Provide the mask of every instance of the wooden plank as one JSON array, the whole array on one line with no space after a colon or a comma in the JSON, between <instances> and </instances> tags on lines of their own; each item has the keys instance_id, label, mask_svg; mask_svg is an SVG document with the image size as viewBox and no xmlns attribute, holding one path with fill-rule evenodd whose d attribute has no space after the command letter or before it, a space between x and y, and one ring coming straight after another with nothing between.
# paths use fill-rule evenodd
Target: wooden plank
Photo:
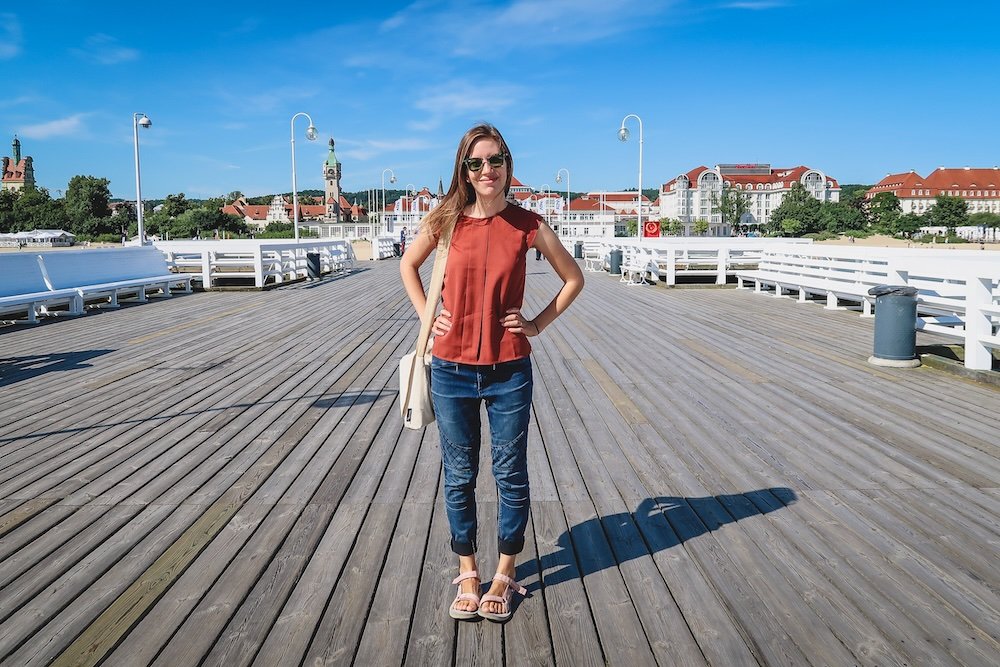
<instances>
[{"instance_id":1,"label":"wooden plank","mask_svg":"<svg viewBox=\"0 0 1000 667\"><path fill-rule=\"evenodd\" d=\"M569 538L568 526L559 503L551 502L537 502L532 504L532 514L543 586L541 590L547 611L556 664L589 665L606 663L605 658L593 619L593 611L584 589L574 544Z\"/></svg>"}]
</instances>

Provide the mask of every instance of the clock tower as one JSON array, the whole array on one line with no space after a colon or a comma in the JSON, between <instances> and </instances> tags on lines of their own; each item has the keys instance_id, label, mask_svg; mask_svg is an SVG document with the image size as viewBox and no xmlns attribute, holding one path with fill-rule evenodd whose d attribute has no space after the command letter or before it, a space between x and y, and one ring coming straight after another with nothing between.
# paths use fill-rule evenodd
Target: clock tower
<instances>
[{"instance_id":1,"label":"clock tower","mask_svg":"<svg viewBox=\"0 0 1000 667\"><path fill-rule=\"evenodd\" d=\"M341 193L340 180L342 172L341 164L335 155L333 138L329 139L329 153L324 165L324 172L326 204L326 216L328 220L335 222L342 222L344 215L341 209Z\"/></svg>"}]
</instances>

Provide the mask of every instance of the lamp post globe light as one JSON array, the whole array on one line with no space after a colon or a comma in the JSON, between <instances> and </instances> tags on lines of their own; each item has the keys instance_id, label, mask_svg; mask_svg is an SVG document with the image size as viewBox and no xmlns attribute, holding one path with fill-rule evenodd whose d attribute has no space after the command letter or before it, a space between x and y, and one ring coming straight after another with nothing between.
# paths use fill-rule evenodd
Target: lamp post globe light
<instances>
[{"instance_id":1,"label":"lamp post globe light","mask_svg":"<svg viewBox=\"0 0 1000 667\"><path fill-rule=\"evenodd\" d=\"M145 237L143 219L143 208L141 198L141 189L138 129L140 126L148 129L152 125L151 121L146 114L137 112L133 114L134 146L134 155L136 186L136 204L137 226L138 237L140 245L145 245Z\"/></svg>"},{"instance_id":2,"label":"lamp post globe light","mask_svg":"<svg viewBox=\"0 0 1000 667\"><path fill-rule=\"evenodd\" d=\"M385 195L385 176L386 172L391 173L390 184L396 182L396 178L394 172L391 168L387 168L382 171L381 178L381 185L382 203L378 218L379 225L381 224L385 211L386 206ZM375 254L376 243L378 234L378 231L373 224L372 253L372 260L376 259Z\"/></svg>"},{"instance_id":3,"label":"lamp post globe light","mask_svg":"<svg viewBox=\"0 0 1000 667\"><path fill-rule=\"evenodd\" d=\"M633 118L638 122L639 128L639 160L638 183L637 216L637 242L642 243L643 229L641 204L642 192L642 164L643 142L643 128L641 118L634 114L628 114L622 121L618 134L619 140L625 143L629 138L630 134L628 129L625 124L629 118Z\"/></svg>"},{"instance_id":4,"label":"lamp post globe light","mask_svg":"<svg viewBox=\"0 0 1000 667\"><path fill-rule=\"evenodd\" d=\"M567 224L569 220L570 196L570 172L565 168L560 168L557 173L556 179L556 183L562 183L562 173L565 172L566 176L566 207L564 213L564 219Z\"/></svg>"},{"instance_id":5,"label":"lamp post globe light","mask_svg":"<svg viewBox=\"0 0 1000 667\"><path fill-rule=\"evenodd\" d=\"M318 136L318 133L309 114L304 112L300 112L293 115L290 122L291 133L291 150L292 182L293 208L293 230L295 242L299 242L299 230L298 226L299 212L297 197L296 164L295 155L294 123L296 118L302 116L308 119L309 124L305 135L308 141L315 141Z\"/></svg>"}]
</instances>

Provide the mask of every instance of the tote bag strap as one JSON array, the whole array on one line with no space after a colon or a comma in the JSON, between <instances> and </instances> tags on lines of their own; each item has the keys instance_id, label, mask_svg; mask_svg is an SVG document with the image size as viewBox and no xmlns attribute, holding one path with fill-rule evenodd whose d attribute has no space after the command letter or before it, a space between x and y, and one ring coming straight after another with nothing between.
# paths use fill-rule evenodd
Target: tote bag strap
<instances>
[{"instance_id":1,"label":"tote bag strap","mask_svg":"<svg viewBox=\"0 0 1000 667\"><path fill-rule=\"evenodd\" d=\"M450 233L446 238L443 234L437 248L437 252L427 295L427 300L416 347L416 355L419 360L425 355L436 308L441 295L445 270L450 243Z\"/></svg>"}]
</instances>

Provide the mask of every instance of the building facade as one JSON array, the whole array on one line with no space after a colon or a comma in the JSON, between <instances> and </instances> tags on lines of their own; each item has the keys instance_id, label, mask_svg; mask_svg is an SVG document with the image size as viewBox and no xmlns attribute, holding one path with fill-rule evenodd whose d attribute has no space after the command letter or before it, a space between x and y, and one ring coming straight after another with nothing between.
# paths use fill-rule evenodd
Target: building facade
<instances>
[{"instance_id":1,"label":"building facade","mask_svg":"<svg viewBox=\"0 0 1000 667\"><path fill-rule=\"evenodd\" d=\"M0 189L18 192L28 189L35 189L35 182L32 158L28 156L21 158L21 143L15 134L12 144L12 157L4 156L0 165L0 174L2 174L2 181L0 181Z\"/></svg>"},{"instance_id":2,"label":"building facade","mask_svg":"<svg viewBox=\"0 0 1000 667\"><path fill-rule=\"evenodd\" d=\"M934 205L937 195L946 195L961 198L966 201L969 213L986 212L1000 213L1000 168L995 166L991 168L946 168L942 166L925 178L913 171L896 174L889 174L866 193L866 198L871 199L883 192L890 192L896 195L900 202L902 213L913 213L921 215Z\"/></svg>"},{"instance_id":3,"label":"building facade","mask_svg":"<svg viewBox=\"0 0 1000 667\"><path fill-rule=\"evenodd\" d=\"M716 209L724 188L731 188L748 195L749 209L740 220L740 225L753 229L766 226L773 211L777 208L796 182L801 184L811 196L822 202L839 202L840 187L837 181L820 170L804 166L784 169L772 167L768 164L721 164L711 168L700 166L661 185L659 216L678 220L684 224L684 236L692 235L695 221L703 220L709 223L708 236L731 236L734 231L729 224L723 223L721 214Z\"/></svg>"}]
</instances>

